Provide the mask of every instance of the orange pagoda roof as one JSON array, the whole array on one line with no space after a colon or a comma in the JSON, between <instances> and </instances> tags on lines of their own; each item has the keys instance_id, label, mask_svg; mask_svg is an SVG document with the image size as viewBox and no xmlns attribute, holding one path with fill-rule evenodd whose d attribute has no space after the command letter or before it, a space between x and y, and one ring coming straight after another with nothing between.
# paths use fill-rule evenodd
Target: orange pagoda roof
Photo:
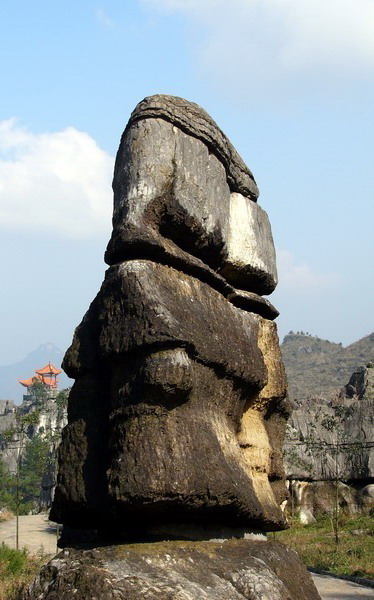
<instances>
[{"instance_id":1,"label":"orange pagoda roof","mask_svg":"<svg viewBox=\"0 0 374 600\"><path fill-rule=\"evenodd\" d=\"M62 371L61 369L57 369L50 361L46 366L41 369L35 371L37 374L42 375L57 375L61 373Z\"/></svg>"},{"instance_id":2,"label":"orange pagoda roof","mask_svg":"<svg viewBox=\"0 0 374 600\"><path fill-rule=\"evenodd\" d=\"M36 375L33 376L28 379L24 380L19 380L19 383L25 387L30 387L35 382L39 381L46 385L50 387L57 388L58 379L57 375L63 371L61 369L57 369L50 361L47 365L40 369L35 371Z\"/></svg>"},{"instance_id":3,"label":"orange pagoda roof","mask_svg":"<svg viewBox=\"0 0 374 600\"><path fill-rule=\"evenodd\" d=\"M40 378L35 376L33 376L26 380L19 380L19 383L25 387L29 387L30 386L37 381L41 379Z\"/></svg>"}]
</instances>

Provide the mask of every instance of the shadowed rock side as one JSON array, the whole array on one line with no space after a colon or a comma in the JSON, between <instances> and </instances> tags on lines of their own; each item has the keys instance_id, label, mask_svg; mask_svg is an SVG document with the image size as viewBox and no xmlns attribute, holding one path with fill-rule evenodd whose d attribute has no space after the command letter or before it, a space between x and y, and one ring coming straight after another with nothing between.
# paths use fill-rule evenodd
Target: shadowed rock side
<instances>
[{"instance_id":1,"label":"shadowed rock side","mask_svg":"<svg viewBox=\"0 0 374 600\"><path fill-rule=\"evenodd\" d=\"M122 138L115 165L113 231L105 257L110 267L101 288L77 330L63 363L65 371L76 380L69 399L69 424L64 431L60 452L59 478L51 518L65 524L62 547L82 535L78 530L90 530L97 538L122 540L131 535L144 540L149 534L207 538L220 527L237 531L269 531L285 527L280 505L286 496L281 454L287 411L286 384L274 319L278 312L260 295L273 291L277 280L274 247L267 215L255 201L258 193L254 179L223 133L200 107L179 98L158 95L144 100L134 111Z\"/></svg>"},{"instance_id":2,"label":"shadowed rock side","mask_svg":"<svg viewBox=\"0 0 374 600\"><path fill-rule=\"evenodd\" d=\"M310 576L294 551L281 544L257 541L238 540L222 543L182 542L169 542L111 547L82 551L67 550L62 552L42 569L40 575L29 589L20 596L17 600L30 600L38 597L47 600L70 600L72 596L77 600L99 597L104 600L137 600L141 598L152 600L244 600L319 600L319 596Z\"/></svg>"}]
</instances>

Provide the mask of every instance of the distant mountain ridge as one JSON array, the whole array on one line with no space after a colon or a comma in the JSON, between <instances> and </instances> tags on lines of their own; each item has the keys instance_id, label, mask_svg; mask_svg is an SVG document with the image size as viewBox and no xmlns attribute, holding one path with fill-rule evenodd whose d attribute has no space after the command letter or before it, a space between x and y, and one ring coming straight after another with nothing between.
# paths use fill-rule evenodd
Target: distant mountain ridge
<instances>
[{"instance_id":1,"label":"distant mountain ridge","mask_svg":"<svg viewBox=\"0 0 374 600\"><path fill-rule=\"evenodd\" d=\"M317 396L322 393L327 393L333 389L340 388L347 383L353 371L358 367L366 364L370 361L374 361L374 332L356 342L344 347L340 344L321 339L302 332L290 332L284 339L281 345L281 351L287 374L289 389L289 395L291 399L302 399L312 396Z\"/></svg>"},{"instance_id":2,"label":"distant mountain ridge","mask_svg":"<svg viewBox=\"0 0 374 600\"><path fill-rule=\"evenodd\" d=\"M30 377L34 374L35 370L41 368L49 362L52 362L56 367L60 368L64 353L52 343L44 343L30 353L20 361L10 365L0 366L0 399L7 400L12 400L19 404L22 402L22 397L26 390L18 382L19 379L26 379ZM67 377L65 373L61 373L59 377L59 390L72 385L73 381Z\"/></svg>"}]
</instances>

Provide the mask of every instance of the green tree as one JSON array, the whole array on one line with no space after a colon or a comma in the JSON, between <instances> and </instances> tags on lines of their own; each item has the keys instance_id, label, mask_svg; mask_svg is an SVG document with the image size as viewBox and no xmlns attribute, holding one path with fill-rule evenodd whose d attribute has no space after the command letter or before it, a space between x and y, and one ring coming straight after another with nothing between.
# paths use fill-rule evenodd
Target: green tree
<instances>
[{"instance_id":1,"label":"green tree","mask_svg":"<svg viewBox=\"0 0 374 600\"><path fill-rule=\"evenodd\" d=\"M71 388L69 387L58 392L57 396L56 397L56 403L59 408L66 409L67 407L69 395Z\"/></svg>"},{"instance_id":2,"label":"green tree","mask_svg":"<svg viewBox=\"0 0 374 600\"><path fill-rule=\"evenodd\" d=\"M45 404L49 397L48 391L46 385L39 381L35 379L34 383L28 388L28 394L33 397L34 401L42 408Z\"/></svg>"},{"instance_id":3,"label":"green tree","mask_svg":"<svg viewBox=\"0 0 374 600\"><path fill-rule=\"evenodd\" d=\"M367 442L353 439L344 425L353 414L354 406L345 406L341 404L324 408L320 407L312 415L308 427L308 433L305 437L299 432L289 440L289 445L284 448L284 456L291 465L305 469L312 477L313 471L313 459L319 458L325 466L332 460L331 468L333 476L332 480L334 487L333 509L331 521L336 545L339 543L339 514L340 510L339 499L339 484L342 479L339 463L339 457L344 456L345 460L351 460L368 446ZM302 447L306 456L312 459L309 463L301 457L298 448ZM329 439L324 439L323 431L329 434Z\"/></svg>"},{"instance_id":4,"label":"green tree","mask_svg":"<svg viewBox=\"0 0 374 600\"><path fill-rule=\"evenodd\" d=\"M15 425L2 433L2 443L6 444L9 448L17 449L17 455L14 493L12 495L13 499L9 508L16 514L16 550L19 546L19 515L27 513L31 508L30 504L24 504L23 499L23 491L21 487L21 467L25 445L28 439L28 435L33 433L40 417L40 409L25 414L18 411L16 413ZM26 491L26 498L29 494L29 490Z\"/></svg>"},{"instance_id":5,"label":"green tree","mask_svg":"<svg viewBox=\"0 0 374 600\"><path fill-rule=\"evenodd\" d=\"M28 512L37 505L40 495L42 477L47 468L49 459L49 445L47 441L38 436L34 436L31 440L26 443L24 455L21 459L19 471L20 514L24 514Z\"/></svg>"},{"instance_id":6,"label":"green tree","mask_svg":"<svg viewBox=\"0 0 374 600\"><path fill-rule=\"evenodd\" d=\"M1 481L0 490L0 508L6 508L10 510L14 509L15 494L16 486L16 479L15 475L11 474L2 460L0 458L0 483Z\"/></svg>"}]
</instances>

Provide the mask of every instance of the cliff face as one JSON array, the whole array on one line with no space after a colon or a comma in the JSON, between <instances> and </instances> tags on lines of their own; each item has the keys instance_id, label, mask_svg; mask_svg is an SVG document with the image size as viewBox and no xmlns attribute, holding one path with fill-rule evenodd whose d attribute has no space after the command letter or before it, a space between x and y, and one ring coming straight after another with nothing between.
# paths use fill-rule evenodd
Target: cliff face
<instances>
[{"instance_id":1,"label":"cliff face","mask_svg":"<svg viewBox=\"0 0 374 600\"><path fill-rule=\"evenodd\" d=\"M339 505L352 512L370 509L374 504L374 369L370 362L367 367L361 367L355 370L346 386L327 399L322 397L308 399L296 404L288 423L284 450L285 460L285 467L294 506L306 523L315 513L333 510L335 490L335 482L339 481L338 486Z\"/></svg>"},{"instance_id":2,"label":"cliff face","mask_svg":"<svg viewBox=\"0 0 374 600\"><path fill-rule=\"evenodd\" d=\"M17 451L13 450L10 444L4 442L4 434L15 426L16 418L16 407L13 401L9 400L0 400L0 458L11 472L15 473Z\"/></svg>"},{"instance_id":3,"label":"cliff face","mask_svg":"<svg viewBox=\"0 0 374 600\"><path fill-rule=\"evenodd\" d=\"M374 436L373 432L374 416L374 368L361 367L354 372L347 385L339 394L329 400L322 397L309 399L296 406L291 415L287 429L287 440L285 446L286 471L289 479L326 480L333 480L337 478L342 481L374 479Z\"/></svg>"},{"instance_id":4,"label":"cliff face","mask_svg":"<svg viewBox=\"0 0 374 600\"><path fill-rule=\"evenodd\" d=\"M56 479L56 474L54 466L56 453L61 437L61 432L67 421L67 408L53 398L47 398L41 403L37 399L26 395L22 404L17 407L12 401L0 400L0 458L11 473L15 473L17 468L17 461L20 449L24 452L28 442L36 436L48 441L49 447L49 469L43 477L41 493L40 508L45 508L51 506ZM33 424L23 428L24 433L19 433L20 429L16 424L25 417L33 416ZM9 432L13 430L13 435L9 438Z\"/></svg>"}]
</instances>

